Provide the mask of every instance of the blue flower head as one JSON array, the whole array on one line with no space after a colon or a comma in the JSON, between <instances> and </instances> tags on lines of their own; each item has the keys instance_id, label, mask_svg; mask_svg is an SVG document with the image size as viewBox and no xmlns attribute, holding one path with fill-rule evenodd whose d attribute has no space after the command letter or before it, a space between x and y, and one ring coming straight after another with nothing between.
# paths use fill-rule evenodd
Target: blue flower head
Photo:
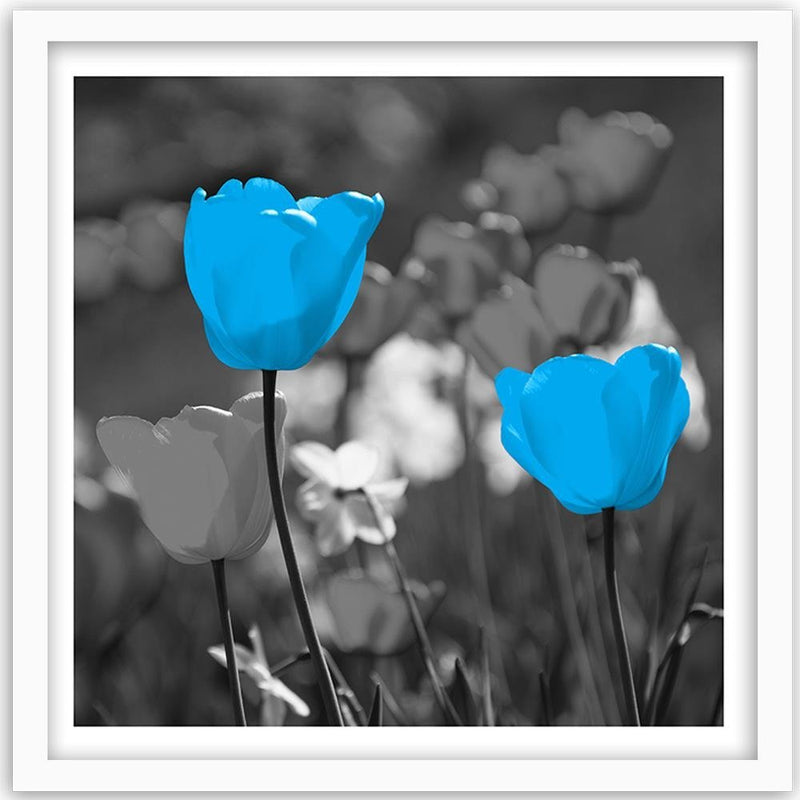
<instances>
[{"instance_id":1,"label":"blue flower head","mask_svg":"<svg viewBox=\"0 0 800 800\"><path fill-rule=\"evenodd\" d=\"M613 364L585 355L552 358L539 365L531 374L507 367L496 376L496 390L504 409L501 436L505 449L525 470L551 490L564 507L578 514L592 514L608 507L635 509L652 502L664 483L668 457L688 419L690 404L686 386L681 377L681 358L674 348L651 344L630 349Z\"/></svg>"},{"instance_id":2,"label":"blue flower head","mask_svg":"<svg viewBox=\"0 0 800 800\"><path fill-rule=\"evenodd\" d=\"M212 198L202 188L194 191L184 233L184 254L188 284L203 317L206 334L213 353L226 365L240 369L295 369L304 365L333 336L352 306L361 281L367 244L382 216L384 204L379 193L372 197L349 191L326 198L308 197L297 200L277 181L253 177L243 186L239 180L228 180Z\"/></svg>"}]
</instances>

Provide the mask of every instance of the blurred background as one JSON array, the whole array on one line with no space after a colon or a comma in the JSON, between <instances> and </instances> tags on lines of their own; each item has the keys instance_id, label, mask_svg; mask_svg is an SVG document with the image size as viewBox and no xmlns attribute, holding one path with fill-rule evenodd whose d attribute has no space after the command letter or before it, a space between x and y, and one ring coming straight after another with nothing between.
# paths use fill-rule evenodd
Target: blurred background
<instances>
[{"instance_id":1,"label":"blurred background","mask_svg":"<svg viewBox=\"0 0 800 800\"><path fill-rule=\"evenodd\" d=\"M212 195L229 177L271 176L299 197L350 190L383 194L387 208L367 255L394 276L410 273L418 231L430 215L477 225L481 212L499 201L475 196L488 149L502 142L527 155L559 140L559 119L567 107L578 107L592 118L614 109L646 112L667 125L675 138L669 158L648 200L610 218L574 206L551 230L524 230L532 264L555 243L592 246L608 263L636 259L657 288L661 308L694 356L704 386L709 435L697 447L678 443L662 493L648 508L618 516L618 568L626 624L639 693L645 700L661 660L691 601L722 607L722 81L708 78L114 78L77 78L75 89L75 722L90 725L206 725L231 723L226 673L206 652L221 641L210 569L173 563L142 525L135 502L109 467L93 433L100 417L128 413L154 422L190 404L227 408L241 395L260 388L260 375L226 368L210 351L183 273L182 238L188 199L198 185ZM386 451L385 472L404 472L412 482L398 520L397 549L418 590L441 676L467 708L462 678L478 699L488 670L497 724L620 724L621 702L603 582L600 520L563 513L502 451L491 379L468 360L466 410L459 414L458 394L465 352L427 316L424 286L405 319L361 348L333 342L305 368L278 376L289 405L288 442L316 440L333 447L352 437L372 439ZM294 533L322 637L361 705L369 709L376 677L388 691L386 724L441 724L405 615L380 548L360 544L339 557L319 555L312 527L294 511L293 497L303 478L287 466L285 487ZM275 534L259 554L228 567L235 638L246 645L249 625L258 624L271 666L304 648ZM721 721L722 625L699 617L678 659L661 677L673 682L658 724L716 725ZM319 703L309 665L288 668L281 678L311 706L311 718L282 713L283 724L319 724ZM251 724L266 723L263 697L246 677L242 679ZM459 424L464 414L474 434L474 465L466 464ZM407 400L390 388L413 382L423 387ZM380 583L359 584L355 569L364 569ZM475 502L473 517L465 518L465 496ZM390 632L376 645L375 624Z\"/></svg>"}]
</instances>

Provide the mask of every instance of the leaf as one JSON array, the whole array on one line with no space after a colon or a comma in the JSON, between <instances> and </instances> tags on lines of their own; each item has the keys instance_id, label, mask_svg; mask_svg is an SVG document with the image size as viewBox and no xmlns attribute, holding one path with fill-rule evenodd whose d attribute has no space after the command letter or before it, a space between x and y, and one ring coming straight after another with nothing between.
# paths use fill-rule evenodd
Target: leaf
<instances>
[{"instance_id":1,"label":"leaf","mask_svg":"<svg viewBox=\"0 0 800 800\"><path fill-rule=\"evenodd\" d=\"M451 701L460 719L464 725L473 726L478 725L479 715L478 706L461 659L456 658L453 679L447 691Z\"/></svg>"},{"instance_id":2,"label":"leaf","mask_svg":"<svg viewBox=\"0 0 800 800\"><path fill-rule=\"evenodd\" d=\"M542 710L545 726L551 726L553 718L551 694L548 676L541 670L538 677L542 704Z\"/></svg>"},{"instance_id":3,"label":"leaf","mask_svg":"<svg viewBox=\"0 0 800 800\"><path fill-rule=\"evenodd\" d=\"M376 682L372 705L369 715L368 726L375 726L379 727L383 726L383 701L381 684Z\"/></svg>"},{"instance_id":4,"label":"leaf","mask_svg":"<svg viewBox=\"0 0 800 800\"><path fill-rule=\"evenodd\" d=\"M379 673L371 671L370 678L376 685L382 685L382 698L386 708L392 716L397 724L401 726L409 726L410 722L408 717L394 696L389 689L386 683L381 677Z\"/></svg>"}]
</instances>

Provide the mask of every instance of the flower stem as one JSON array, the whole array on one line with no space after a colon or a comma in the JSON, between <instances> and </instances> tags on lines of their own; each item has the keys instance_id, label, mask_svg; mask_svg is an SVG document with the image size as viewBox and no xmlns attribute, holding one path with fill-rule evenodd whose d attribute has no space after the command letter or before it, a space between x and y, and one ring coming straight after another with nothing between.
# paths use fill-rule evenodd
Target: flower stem
<instances>
[{"instance_id":1,"label":"flower stem","mask_svg":"<svg viewBox=\"0 0 800 800\"><path fill-rule=\"evenodd\" d=\"M362 490L366 500L369 505L379 529L384 536L384 549L393 568L405 600L417 640L419 651L433 688L435 698L448 722L455 725L463 724L445 692L434 665L434 654L424 624L402 563L392 541L386 537L381 524L381 517L375 506L376 501L369 492Z\"/></svg>"},{"instance_id":2,"label":"flower stem","mask_svg":"<svg viewBox=\"0 0 800 800\"><path fill-rule=\"evenodd\" d=\"M614 507L602 509L606 581L612 621L622 683L628 714L628 725L641 726L636 696L629 652L624 629L615 564L614 525Z\"/></svg>"},{"instance_id":3,"label":"flower stem","mask_svg":"<svg viewBox=\"0 0 800 800\"><path fill-rule=\"evenodd\" d=\"M263 382L264 432L270 491L276 523L295 605L305 639L316 673L329 724L343 726L343 719L331 677L313 621L307 596L292 540L284 501L278 464L275 425L275 395L277 376L276 370L262 370Z\"/></svg>"},{"instance_id":4,"label":"flower stem","mask_svg":"<svg viewBox=\"0 0 800 800\"><path fill-rule=\"evenodd\" d=\"M224 644L230 692L236 726L246 726L246 722L237 664L236 663L232 625L228 601L224 559L211 560L213 572L216 594Z\"/></svg>"}]
</instances>

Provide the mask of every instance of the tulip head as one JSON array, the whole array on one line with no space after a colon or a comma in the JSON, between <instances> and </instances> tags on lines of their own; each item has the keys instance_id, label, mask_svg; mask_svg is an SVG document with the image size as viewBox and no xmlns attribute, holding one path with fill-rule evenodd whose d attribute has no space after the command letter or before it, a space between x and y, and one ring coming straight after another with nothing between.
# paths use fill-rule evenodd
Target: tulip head
<instances>
[{"instance_id":1,"label":"tulip head","mask_svg":"<svg viewBox=\"0 0 800 800\"><path fill-rule=\"evenodd\" d=\"M228 412L208 406L185 407L177 417L161 419L156 425L132 416L102 418L97 425L98 440L108 459L126 479L138 496L143 520L168 553L179 562L197 564L219 559L239 559L255 553L266 541L272 522L273 512L269 494L263 432L262 393L252 393L236 401ZM278 436L278 461L282 472L284 456L283 424L286 416L286 404L282 395L276 392L276 432Z\"/></svg>"},{"instance_id":2,"label":"tulip head","mask_svg":"<svg viewBox=\"0 0 800 800\"><path fill-rule=\"evenodd\" d=\"M673 135L666 126L643 112L626 113L613 111L596 118L591 118L578 108L569 108L562 114L558 124L559 145L542 148L541 154L562 175L569 185L573 204L587 211L598 213L633 212L645 205L654 190L666 163L673 144Z\"/></svg>"},{"instance_id":3,"label":"tulip head","mask_svg":"<svg viewBox=\"0 0 800 800\"><path fill-rule=\"evenodd\" d=\"M228 180L213 198L198 188L192 198L184 236L184 256L189 287L202 314L207 337L214 354L226 365L240 369L286 370L300 368L334 335L352 306L361 282L367 244L382 216L384 204L380 194L369 197L351 191L325 198L307 197L297 201L280 183L262 178L251 178L244 186L237 180Z\"/></svg>"},{"instance_id":4,"label":"tulip head","mask_svg":"<svg viewBox=\"0 0 800 800\"><path fill-rule=\"evenodd\" d=\"M652 502L663 484L669 455L689 417L690 403L686 385L680 376L681 361L676 349L650 344L630 349L613 364L583 354L553 358L538 366L530 375L508 367L496 377L496 390L503 407L501 439L506 450L528 473L545 485L568 510L581 514L595 514L604 508L635 509Z\"/></svg>"},{"instance_id":5,"label":"tulip head","mask_svg":"<svg viewBox=\"0 0 800 800\"><path fill-rule=\"evenodd\" d=\"M525 230L532 233L545 233L558 227L566 218L571 208L569 186L550 161L537 154L523 154L506 144L499 144L489 149L484 158L481 178L465 186L464 195L467 205L480 210L494 210L511 215L519 220Z\"/></svg>"}]
</instances>

